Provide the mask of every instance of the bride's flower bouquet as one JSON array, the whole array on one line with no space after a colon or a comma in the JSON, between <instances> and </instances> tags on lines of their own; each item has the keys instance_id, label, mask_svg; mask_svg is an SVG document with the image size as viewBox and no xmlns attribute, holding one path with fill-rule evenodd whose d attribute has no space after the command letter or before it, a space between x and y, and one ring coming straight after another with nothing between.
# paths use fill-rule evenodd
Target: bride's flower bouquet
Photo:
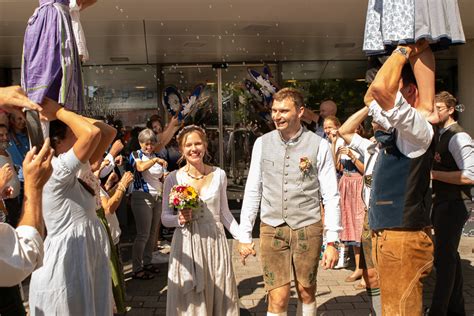
<instances>
[{"instance_id":1,"label":"bride's flower bouquet","mask_svg":"<svg viewBox=\"0 0 474 316\"><path fill-rule=\"evenodd\" d=\"M169 196L169 206L178 209L182 209L189 208L193 209L199 207L199 197L196 191L192 186L186 185L176 185L172 187Z\"/></svg>"}]
</instances>

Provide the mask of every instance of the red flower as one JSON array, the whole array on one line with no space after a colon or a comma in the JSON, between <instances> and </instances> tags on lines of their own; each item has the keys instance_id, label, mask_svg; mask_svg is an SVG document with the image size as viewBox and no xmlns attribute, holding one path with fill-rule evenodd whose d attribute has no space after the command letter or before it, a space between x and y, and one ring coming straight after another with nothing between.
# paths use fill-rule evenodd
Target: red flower
<instances>
[{"instance_id":1,"label":"red flower","mask_svg":"<svg viewBox=\"0 0 474 316\"><path fill-rule=\"evenodd\" d=\"M179 200L178 198L174 198L173 203L175 206L178 206L180 201Z\"/></svg>"},{"instance_id":2,"label":"red flower","mask_svg":"<svg viewBox=\"0 0 474 316\"><path fill-rule=\"evenodd\" d=\"M176 191L180 193L184 191L185 187L183 186L178 186L176 189Z\"/></svg>"}]
</instances>

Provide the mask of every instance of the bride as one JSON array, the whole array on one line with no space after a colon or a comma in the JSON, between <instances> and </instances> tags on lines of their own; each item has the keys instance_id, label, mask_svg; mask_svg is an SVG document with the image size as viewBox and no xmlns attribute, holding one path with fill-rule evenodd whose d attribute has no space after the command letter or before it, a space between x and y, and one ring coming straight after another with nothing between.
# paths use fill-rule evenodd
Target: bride
<instances>
[{"instance_id":1,"label":"bride","mask_svg":"<svg viewBox=\"0 0 474 316\"><path fill-rule=\"evenodd\" d=\"M204 129L195 125L191 125L182 129L177 138L182 157L186 162L185 166L171 173L166 179L164 184L162 222L166 227L177 227L172 240L168 274L167 315L239 315L237 287L232 266L231 254L229 250L224 230L224 226L230 231L234 238L238 239L238 224L229 210L226 192L227 181L226 174L222 169L205 164L203 159L207 151L207 139ZM169 207L169 196L171 188L177 184L185 184L194 187L200 196L200 206L195 209L185 209L179 212Z\"/></svg>"}]
</instances>

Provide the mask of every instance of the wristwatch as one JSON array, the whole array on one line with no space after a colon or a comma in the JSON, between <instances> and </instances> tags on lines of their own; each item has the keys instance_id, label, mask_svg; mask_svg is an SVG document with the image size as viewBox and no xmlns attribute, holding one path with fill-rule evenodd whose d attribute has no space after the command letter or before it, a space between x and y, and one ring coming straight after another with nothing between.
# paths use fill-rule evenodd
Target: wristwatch
<instances>
[{"instance_id":1,"label":"wristwatch","mask_svg":"<svg viewBox=\"0 0 474 316\"><path fill-rule=\"evenodd\" d=\"M402 55L403 56L408 60L410 55L410 53L408 49L406 47L402 46L398 46L393 52L393 53L397 53Z\"/></svg>"},{"instance_id":2,"label":"wristwatch","mask_svg":"<svg viewBox=\"0 0 474 316\"><path fill-rule=\"evenodd\" d=\"M325 245L330 246L332 246L337 249L339 249L340 242L339 241L335 241L333 242L329 242Z\"/></svg>"}]
</instances>

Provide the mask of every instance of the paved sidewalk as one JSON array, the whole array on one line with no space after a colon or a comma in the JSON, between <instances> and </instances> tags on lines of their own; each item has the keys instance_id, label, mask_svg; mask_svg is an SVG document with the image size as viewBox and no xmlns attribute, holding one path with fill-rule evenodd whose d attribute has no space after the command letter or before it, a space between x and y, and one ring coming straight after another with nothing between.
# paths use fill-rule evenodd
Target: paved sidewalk
<instances>
[{"instance_id":1,"label":"paved sidewalk","mask_svg":"<svg viewBox=\"0 0 474 316\"><path fill-rule=\"evenodd\" d=\"M364 290L357 290L353 287L358 283L347 283L343 280L352 272L348 270L324 270L320 269L318 273L318 290L317 295L318 315L348 315L352 316L363 315L368 315L367 302L368 298ZM161 264L162 271L155 279L148 281L134 280L130 279L130 265L126 265L127 285L127 295L128 305L133 307L127 315L165 315L166 305L166 282L167 264ZM242 308L242 315L266 315L266 309L265 294L258 256L247 261L247 265L243 266L240 262L240 258L235 250L236 242L229 239L229 244L232 249L234 267ZM474 315L474 237L462 237L460 251L463 262L464 282L464 291L467 315ZM434 279L433 274L426 282L424 299L425 307L429 305L433 291ZM293 287L288 315L294 315L296 308L296 293ZM258 245L258 239L255 244Z\"/></svg>"}]
</instances>

